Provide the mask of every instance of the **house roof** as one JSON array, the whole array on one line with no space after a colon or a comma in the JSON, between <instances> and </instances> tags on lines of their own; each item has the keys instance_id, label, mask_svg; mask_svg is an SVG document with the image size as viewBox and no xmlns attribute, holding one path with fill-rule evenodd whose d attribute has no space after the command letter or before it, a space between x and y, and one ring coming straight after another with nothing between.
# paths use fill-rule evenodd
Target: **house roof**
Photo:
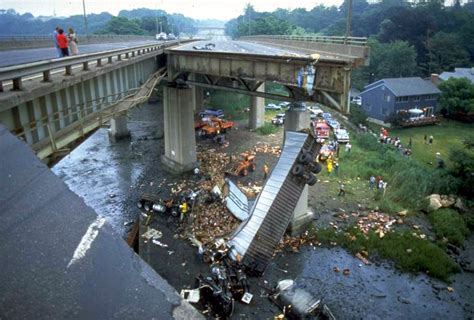
<instances>
[{"instance_id":1,"label":"house roof","mask_svg":"<svg viewBox=\"0 0 474 320\"><path fill-rule=\"evenodd\" d=\"M392 78L382 79L365 87L365 89L362 93L383 85L385 85L396 96L410 96L432 94L438 94L442 92L429 80L425 80L419 77L410 77L408 78Z\"/></svg>"},{"instance_id":2,"label":"house roof","mask_svg":"<svg viewBox=\"0 0 474 320\"><path fill-rule=\"evenodd\" d=\"M472 68L455 68L454 72L444 72L439 75L440 79L445 81L452 77L457 78L464 78L462 77L468 78L473 84L474 82L474 67Z\"/></svg>"}]
</instances>

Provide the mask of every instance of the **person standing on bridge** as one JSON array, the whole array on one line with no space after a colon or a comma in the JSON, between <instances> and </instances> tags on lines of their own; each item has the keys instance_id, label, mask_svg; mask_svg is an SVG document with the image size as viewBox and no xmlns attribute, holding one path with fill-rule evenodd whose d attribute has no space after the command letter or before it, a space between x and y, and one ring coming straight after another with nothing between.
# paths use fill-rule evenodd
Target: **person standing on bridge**
<instances>
[{"instance_id":1,"label":"person standing on bridge","mask_svg":"<svg viewBox=\"0 0 474 320\"><path fill-rule=\"evenodd\" d=\"M64 36L64 31L63 29L59 29L57 39L59 47L61 48L62 54L63 57L68 56L69 56L68 43L68 41L65 35Z\"/></svg>"},{"instance_id":2,"label":"person standing on bridge","mask_svg":"<svg viewBox=\"0 0 474 320\"><path fill-rule=\"evenodd\" d=\"M60 28L57 26L53 32L53 40L55 48L57 52L57 57L59 58L63 57L61 48L59 46L58 40L57 38L59 33L58 32Z\"/></svg>"},{"instance_id":3,"label":"person standing on bridge","mask_svg":"<svg viewBox=\"0 0 474 320\"><path fill-rule=\"evenodd\" d=\"M77 43L78 43L76 34L72 28L70 28L68 29L68 33L69 49L70 55L73 56L78 54L78 50Z\"/></svg>"}]
</instances>

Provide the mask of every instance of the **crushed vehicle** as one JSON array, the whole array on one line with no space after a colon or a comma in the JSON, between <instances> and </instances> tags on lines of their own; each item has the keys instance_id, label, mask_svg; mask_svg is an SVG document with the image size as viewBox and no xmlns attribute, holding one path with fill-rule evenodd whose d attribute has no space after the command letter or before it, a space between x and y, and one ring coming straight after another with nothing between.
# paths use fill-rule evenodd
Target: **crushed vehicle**
<instances>
[{"instance_id":1,"label":"crushed vehicle","mask_svg":"<svg viewBox=\"0 0 474 320\"><path fill-rule=\"evenodd\" d=\"M311 123L315 136L319 139L328 139L330 135L330 128L326 122L326 121L321 119L317 119Z\"/></svg>"},{"instance_id":2,"label":"crushed vehicle","mask_svg":"<svg viewBox=\"0 0 474 320\"><path fill-rule=\"evenodd\" d=\"M286 318L291 319L321 319L334 320L336 319L326 304L323 304L321 300L315 297L307 291L297 286L293 280L287 279L285 280L279 281L273 293L269 297L283 312Z\"/></svg>"},{"instance_id":3,"label":"crushed vehicle","mask_svg":"<svg viewBox=\"0 0 474 320\"><path fill-rule=\"evenodd\" d=\"M198 45L193 46L193 49L198 50L212 50L217 46L213 43L207 43L207 44L200 46L196 46Z\"/></svg>"},{"instance_id":4,"label":"crushed vehicle","mask_svg":"<svg viewBox=\"0 0 474 320\"><path fill-rule=\"evenodd\" d=\"M283 125L285 120L285 113L281 113L277 114L273 119L272 117L272 124L277 125Z\"/></svg>"},{"instance_id":5,"label":"crushed vehicle","mask_svg":"<svg viewBox=\"0 0 474 320\"><path fill-rule=\"evenodd\" d=\"M349 135L347 130L343 128L339 128L334 130L334 133L336 137L337 142L340 143L348 143L350 139L349 140Z\"/></svg>"},{"instance_id":6,"label":"crushed vehicle","mask_svg":"<svg viewBox=\"0 0 474 320\"><path fill-rule=\"evenodd\" d=\"M256 169L255 155L247 153L241 153L240 156L241 156L241 160L233 164L231 168L225 172L227 173L234 176L247 176L250 171L255 171Z\"/></svg>"},{"instance_id":7,"label":"crushed vehicle","mask_svg":"<svg viewBox=\"0 0 474 320\"><path fill-rule=\"evenodd\" d=\"M306 184L314 184L317 180L314 174L321 170L321 166L313 161L319 151L321 145L311 133L305 132L296 132L288 131L285 135L284 147L277 163L250 210L249 218L243 222L226 243L229 248L229 256L235 261L241 262L248 274L259 276L263 274L267 267L290 222L297 203Z\"/></svg>"},{"instance_id":8,"label":"crushed vehicle","mask_svg":"<svg viewBox=\"0 0 474 320\"><path fill-rule=\"evenodd\" d=\"M196 303L197 302L204 308L210 311L210 315L214 317L225 319L229 318L233 313L235 301L240 301L248 304L252 300L253 296L250 292L247 278L243 266L229 258L228 253L229 249L223 239L218 239L199 249L204 262L210 264L211 275L206 276L198 275L195 282L193 294L188 301ZM198 294L195 293L198 289Z\"/></svg>"}]
</instances>

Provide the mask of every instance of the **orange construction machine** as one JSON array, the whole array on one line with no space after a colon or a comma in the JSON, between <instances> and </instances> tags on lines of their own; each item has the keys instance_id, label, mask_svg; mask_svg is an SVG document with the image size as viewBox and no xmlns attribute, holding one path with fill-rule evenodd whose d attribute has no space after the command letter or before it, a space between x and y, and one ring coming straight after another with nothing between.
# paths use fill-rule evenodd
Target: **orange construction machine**
<instances>
[{"instance_id":1,"label":"orange construction machine","mask_svg":"<svg viewBox=\"0 0 474 320\"><path fill-rule=\"evenodd\" d=\"M250 170L251 171L256 171L255 155L247 153L242 153L240 154L242 158L239 162L238 162L234 164L230 170L226 171L226 173L236 176L247 176Z\"/></svg>"},{"instance_id":2,"label":"orange construction machine","mask_svg":"<svg viewBox=\"0 0 474 320\"><path fill-rule=\"evenodd\" d=\"M203 119L201 123L204 122L206 123L200 127L201 131L201 136L208 137L212 137L218 134L223 133L224 133L228 130L229 130L234 126L234 122L222 119L215 117L211 117L206 121ZM199 129L199 126L196 122L195 127Z\"/></svg>"}]
</instances>

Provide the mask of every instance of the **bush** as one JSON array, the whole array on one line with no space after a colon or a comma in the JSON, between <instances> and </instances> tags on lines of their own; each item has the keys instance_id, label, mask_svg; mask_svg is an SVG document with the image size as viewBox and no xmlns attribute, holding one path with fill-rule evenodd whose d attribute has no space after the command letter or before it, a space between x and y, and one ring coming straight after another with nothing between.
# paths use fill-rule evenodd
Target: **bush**
<instances>
[{"instance_id":1,"label":"bush","mask_svg":"<svg viewBox=\"0 0 474 320\"><path fill-rule=\"evenodd\" d=\"M429 219L433 227L435 233L438 238L442 239L443 237L447 238L449 242L458 246L462 245L466 237L470 233L462 217L454 210L445 208L437 211L433 212L429 215Z\"/></svg>"},{"instance_id":2,"label":"bush","mask_svg":"<svg viewBox=\"0 0 474 320\"><path fill-rule=\"evenodd\" d=\"M275 133L279 130L278 129L276 126L269 122L265 122L264 125L256 129L257 132L262 135L267 135Z\"/></svg>"},{"instance_id":3,"label":"bush","mask_svg":"<svg viewBox=\"0 0 474 320\"><path fill-rule=\"evenodd\" d=\"M353 123L357 125L358 124L366 125L367 123L367 115L365 111L359 106L355 104L351 104L349 118L349 120Z\"/></svg>"},{"instance_id":4,"label":"bush","mask_svg":"<svg viewBox=\"0 0 474 320\"><path fill-rule=\"evenodd\" d=\"M439 279L446 280L450 274L459 271L459 267L441 248L427 240L424 240L414 236L408 231L398 232L396 231L387 233L382 239L372 231L366 236L357 228L351 227L342 232L337 232L331 229L325 229L317 231L317 236L318 240L324 243L336 243L341 245L354 254L363 250L367 251L372 256L377 256L394 261L397 267L405 271L418 272L425 272Z\"/></svg>"}]
</instances>

